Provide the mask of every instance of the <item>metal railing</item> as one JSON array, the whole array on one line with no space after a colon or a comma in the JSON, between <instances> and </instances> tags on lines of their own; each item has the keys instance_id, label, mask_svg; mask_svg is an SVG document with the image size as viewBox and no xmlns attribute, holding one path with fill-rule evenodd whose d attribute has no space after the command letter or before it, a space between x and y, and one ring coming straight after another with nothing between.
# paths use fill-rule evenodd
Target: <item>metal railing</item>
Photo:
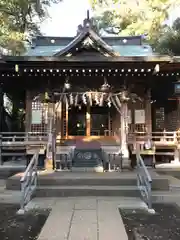
<instances>
[{"instance_id":1,"label":"metal railing","mask_svg":"<svg viewBox=\"0 0 180 240\"><path fill-rule=\"evenodd\" d=\"M137 164L137 185L140 191L140 193L144 201L147 205L149 209L152 209L152 179L150 173L148 171L147 167L146 167L142 158L138 151L136 154Z\"/></svg>"},{"instance_id":2,"label":"metal railing","mask_svg":"<svg viewBox=\"0 0 180 240\"><path fill-rule=\"evenodd\" d=\"M29 164L26 169L26 170L20 180L21 186L21 193L20 208L19 213L22 213L22 215L25 211L25 207L30 200L37 187L37 180L38 176L37 169L39 153L39 151L37 151L33 156Z\"/></svg>"}]
</instances>

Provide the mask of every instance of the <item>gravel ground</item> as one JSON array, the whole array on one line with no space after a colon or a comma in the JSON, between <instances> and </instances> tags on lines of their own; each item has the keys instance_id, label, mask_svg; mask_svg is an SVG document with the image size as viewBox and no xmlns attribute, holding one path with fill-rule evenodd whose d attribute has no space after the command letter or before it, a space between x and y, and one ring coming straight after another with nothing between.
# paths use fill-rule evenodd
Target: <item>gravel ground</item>
<instances>
[{"instance_id":1,"label":"gravel ground","mask_svg":"<svg viewBox=\"0 0 180 240\"><path fill-rule=\"evenodd\" d=\"M157 203L159 204L154 204L153 207L156 211L156 215L147 214L149 213L142 211L144 210L126 210L120 209L120 212L123 219L128 236L128 240L180 240L180 210L176 205L168 204L161 204Z\"/></svg>"},{"instance_id":2,"label":"gravel ground","mask_svg":"<svg viewBox=\"0 0 180 240\"><path fill-rule=\"evenodd\" d=\"M18 209L19 206L10 204L0 204L0 240L36 240L49 214L49 210L36 210L30 211L24 215L17 215L16 213Z\"/></svg>"}]
</instances>

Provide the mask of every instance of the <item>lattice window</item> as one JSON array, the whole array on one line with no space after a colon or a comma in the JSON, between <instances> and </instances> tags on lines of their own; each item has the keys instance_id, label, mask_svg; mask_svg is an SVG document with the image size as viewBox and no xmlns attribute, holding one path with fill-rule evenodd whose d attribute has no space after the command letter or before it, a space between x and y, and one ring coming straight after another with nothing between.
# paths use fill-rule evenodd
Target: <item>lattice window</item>
<instances>
[{"instance_id":1,"label":"lattice window","mask_svg":"<svg viewBox=\"0 0 180 240\"><path fill-rule=\"evenodd\" d=\"M135 127L135 131L140 132L145 132L146 130L146 125L144 124L136 124Z\"/></svg>"},{"instance_id":2,"label":"lattice window","mask_svg":"<svg viewBox=\"0 0 180 240\"><path fill-rule=\"evenodd\" d=\"M33 101L32 104L32 111L31 128L31 132L36 133L43 133L47 132L48 116L48 104L44 103L42 103L39 101Z\"/></svg>"},{"instance_id":3,"label":"lattice window","mask_svg":"<svg viewBox=\"0 0 180 240\"><path fill-rule=\"evenodd\" d=\"M163 130L165 126L165 117L164 108L162 107L158 108L160 109L156 109L156 114L155 119L156 123L155 121L156 126L156 130ZM176 118L174 122L174 120L173 116L171 116L171 119L169 119L171 123L172 123L176 122Z\"/></svg>"}]
</instances>

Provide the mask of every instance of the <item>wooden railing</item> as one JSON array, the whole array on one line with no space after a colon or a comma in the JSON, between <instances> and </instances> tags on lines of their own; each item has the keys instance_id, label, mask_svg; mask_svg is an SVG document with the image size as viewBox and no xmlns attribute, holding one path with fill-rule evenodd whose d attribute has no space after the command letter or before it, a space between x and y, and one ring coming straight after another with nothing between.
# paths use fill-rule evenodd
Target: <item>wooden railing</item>
<instances>
[{"instance_id":1,"label":"wooden railing","mask_svg":"<svg viewBox=\"0 0 180 240\"><path fill-rule=\"evenodd\" d=\"M128 136L128 142L135 143L139 142L140 143L144 143L148 141L146 140L151 140L156 144L168 145L172 144L176 144L180 143L180 133L179 131L169 132L164 131L162 132L152 132L148 134L149 133L143 132L137 132L129 133Z\"/></svg>"},{"instance_id":2,"label":"wooden railing","mask_svg":"<svg viewBox=\"0 0 180 240\"><path fill-rule=\"evenodd\" d=\"M3 143L11 144L17 142L17 143L21 143L31 141L36 141L34 142L42 141L46 141L48 140L48 136L47 132L2 132L0 133L2 140Z\"/></svg>"},{"instance_id":3,"label":"wooden railing","mask_svg":"<svg viewBox=\"0 0 180 240\"><path fill-rule=\"evenodd\" d=\"M3 143L1 144L6 146L11 145L17 145L15 144L22 145L35 144L42 143L46 144L48 140L48 133L46 132L4 132L0 133L0 141ZM162 131L164 132L152 132L148 134L147 132L139 132L135 131L137 132L132 132L128 133L128 142L131 143L137 143L135 142L145 143L148 139L152 140L155 144L176 144L180 143L180 131L168 132ZM114 134L111 135L120 137L118 133ZM109 134L106 132L105 137Z\"/></svg>"}]
</instances>

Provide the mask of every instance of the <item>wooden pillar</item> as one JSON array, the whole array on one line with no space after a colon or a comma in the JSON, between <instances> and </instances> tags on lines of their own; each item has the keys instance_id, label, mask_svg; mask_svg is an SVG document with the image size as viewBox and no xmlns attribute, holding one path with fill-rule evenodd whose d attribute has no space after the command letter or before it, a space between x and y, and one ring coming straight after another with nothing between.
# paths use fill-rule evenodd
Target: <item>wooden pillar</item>
<instances>
[{"instance_id":1,"label":"wooden pillar","mask_svg":"<svg viewBox=\"0 0 180 240\"><path fill-rule=\"evenodd\" d=\"M48 139L47 150L47 154L46 158L45 165L46 170L52 170L53 168L53 145L52 147L53 141L53 105L54 105L53 103L49 103L48 106Z\"/></svg>"},{"instance_id":2,"label":"wooden pillar","mask_svg":"<svg viewBox=\"0 0 180 240\"><path fill-rule=\"evenodd\" d=\"M86 136L90 136L91 134L91 120L90 109L90 105L87 105L86 118Z\"/></svg>"},{"instance_id":3,"label":"wooden pillar","mask_svg":"<svg viewBox=\"0 0 180 240\"><path fill-rule=\"evenodd\" d=\"M1 84L0 87L0 165L4 164L3 163L2 156L2 137L1 133L3 132L3 102L4 104L3 98L4 94L3 93L3 88Z\"/></svg>"},{"instance_id":4,"label":"wooden pillar","mask_svg":"<svg viewBox=\"0 0 180 240\"><path fill-rule=\"evenodd\" d=\"M180 129L180 101L178 98L177 100L177 113L176 111L177 117L177 124L176 129L173 130L176 131Z\"/></svg>"},{"instance_id":5,"label":"wooden pillar","mask_svg":"<svg viewBox=\"0 0 180 240\"><path fill-rule=\"evenodd\" d=\"M56 136L59 142L62 138L62 101L59 102L55 104L57 105L55 106L56 110L56 119L55 124Z\"/></svg>"},{"instance_id":6,"label":"wooden pillar","mask_svg":"<svg viewBox=\"0 0 180 240\"><path fill-rule=\"evenodd\" d=\"M31 128L32 116L32 97L30 91L26 91L26 107L25 122L25 129L26 133L31 132Z\"/></svg>"},{"instance_id":7,"label":"wooden pillar","mask_svg":"<svg viewBox=\"0 0 180 240\"><path fill-rule=\"evenodd\" d=\"M176 129L174 129L174 131L178 131L176 134L177 137L178 135L177 140L176 147L174 151L174 161L173 159L172 163L177 164L179 164L180 162L180 146L179 137L180 121L180 101L178 98L177 103L177 108L176 112L177 116L177 120Z\"/></svg>"},{"instance_id":8,"label":"wooden pillar","mask_svg":"<svg viewBox=\"0 0 180 240\"><path fill-rule=\"evenodd\" d=\"M66 112L66 132L65 135L67 140L68 136L68 120L69 122L68 117L69 113L68 115L69 111L69 108L67 100L65 104Z\"/></svg>"},{"instance_id":9,"label":"wooden pillar","mask_svg":"<svg viewBox=\"0 0 180 240\"><path fill-rule=\"evenodd\" d=\"M121 117L120 115L121 121L121 132L120 130L121 136L121 149L123 156L124 159L129 159L129 153L127 144L128 130L128 106L127 102L122 102L121 109Z\"/></svg>"},{"instance_id":10,"label":"wooden pillar","mask_svg":"<svg viewBox=\"0 0 180 240\"><path fill-rule=\"evenodd\" d=\"M108 136L111 136L112 135L111 130L111 118L110 109L108 112Z\"/></svg>"},{"instance_id":11,"label":"wooden pillar","mask_svg":"<svg viewBox=\"0 0 180 240\"><path fill-rule=\"evenodd\" d=\"M146 95L145 104L145 115L146 129L147 135L150 139L151 138L152 128L152 119L151 104L151 90L150 87L147 91Z\"/></svg>"}]
</instances>

